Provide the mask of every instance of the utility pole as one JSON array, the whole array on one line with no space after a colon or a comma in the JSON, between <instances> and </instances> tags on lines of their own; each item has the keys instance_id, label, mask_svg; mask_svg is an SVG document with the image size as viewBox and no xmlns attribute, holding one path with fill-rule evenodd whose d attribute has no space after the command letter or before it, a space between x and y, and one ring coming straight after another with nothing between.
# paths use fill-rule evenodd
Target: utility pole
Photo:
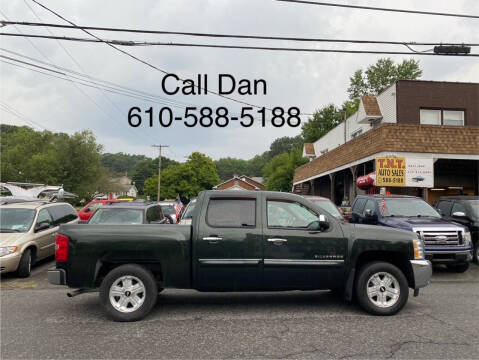
<instances>
[{"instance_id":1,"label":"utility pole","mask_svg":"<svg viewBox=\"0 0 479 360\"><path fill-rule=\"evenodd\" d=\"M160 149L159 150L159 161L158 180L158 186L157 193L158 191L157 197L157 201L160 201L160 190L161 174L161 170L162 152L162 148L166 148L170 146L168 145L163 145L159 144L161 145L152 145L152 147Z\"/></svg>"}]
</instances>

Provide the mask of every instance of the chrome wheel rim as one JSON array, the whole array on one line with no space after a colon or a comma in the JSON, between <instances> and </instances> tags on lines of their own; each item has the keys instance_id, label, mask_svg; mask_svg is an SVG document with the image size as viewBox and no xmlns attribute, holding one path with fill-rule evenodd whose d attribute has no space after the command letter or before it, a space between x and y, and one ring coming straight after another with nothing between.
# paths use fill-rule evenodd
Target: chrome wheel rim
<instances>
[{"instance_id":1,"label":"chrome wheel rim","mask_svg":"<svg viewBox=\"0 0 479 360\"><path fill-rule=\"evenodd\" d=\"M367 282L367 294L370 301L376 306L382 308L387 308L392 306L396 304L399 299L400 293L400 288L399 283L395 277L391 274L386 272L379 272L372 275Z\"/></svg>"},{"instance_id":2,"label":"chrome wheel rim","mask_svg":"<svg viewBox=\"0 0 479 360\"><path fill-rule=\"evenodd\" d=\"M28 258L28 273L32 272L31 271L32 258L31 254Z\"/></svg>"},{"instance_id":3,"label":"chrome wheel rim","mask_svg":"<svg viewBox=\"0 0 479 360\"><path fill-rule=\"evenodd\" d=\"M125 275L115 280L111 286L109 292L109 296L110 302L115 309L124 313L129 313L138 310L144 302L146 295L146 290L142 281L135 276Z\"/></svg>"}]
</instances>

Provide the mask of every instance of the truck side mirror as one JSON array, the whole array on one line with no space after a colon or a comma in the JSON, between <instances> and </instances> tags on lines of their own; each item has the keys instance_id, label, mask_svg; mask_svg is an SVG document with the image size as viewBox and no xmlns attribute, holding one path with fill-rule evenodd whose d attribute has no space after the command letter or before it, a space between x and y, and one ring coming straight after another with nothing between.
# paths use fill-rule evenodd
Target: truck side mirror
<instances>
[{"instance_id":1,"label":"truck side mirror","mask_svg":"<svg viewBox=\"0 0 479 360\"><path fill-rule=\"evenodd\" d=\"M373 223L377 222L378 218L378 217L374 210L370 209L367 209L365 212L365 217L369 222Z\"/></svg>"}]
</instances>

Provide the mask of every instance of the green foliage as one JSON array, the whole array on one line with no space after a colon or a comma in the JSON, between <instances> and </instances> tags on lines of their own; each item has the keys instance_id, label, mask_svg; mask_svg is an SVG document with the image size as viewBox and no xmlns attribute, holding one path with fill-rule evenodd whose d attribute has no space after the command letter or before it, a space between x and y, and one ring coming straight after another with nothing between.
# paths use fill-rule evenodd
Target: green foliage
<instances>
[{"instance_id":1,"label":"green foliage","mask_svg":"<svg viewBox=\"0 0 479 360\"><path fill-rule=\"evenodd\" d=\"M137 163L132 172L132 180L137 188L140 194L143 194L144 190L143 189L145 185L145 181L149 178L155 174L158 174L158 158L154 159L149 158L145 158ZM162 171L171 165L175 165L179 164L178 162L168 158L162 156Z\"/></svg>"},{"instance_id":2,"label":"green foliage","mask_svg":"<svg viewBox=\"0 0 479 360\"><path fill-rule=\"evenodd\" d=\"M285 137L278 138L271 143L270 147L269 156L272 158L277 155L284 153L290 152L294 148L302 148L304 141L302 135L299 135L295 137L289 137L285 136Z\"/></svg>"},{"instance_id":3,"label":"green foliage","mask_svg":"<svg viewBox=\"0 0 479 360\"><path fill-rule=\"evenodd\" d=\"M271 161L265 166L263 175L265 179L266 190L290 192L292 188L294 173L296 168L308 162L308 159L302 157L302 149L298 148L294 148L288 153L284 153L277 155L271 159Z\"/></svg>"},{"instance_id":4,"label":"green foliage","mask_svg":"<svg viewBox=\"0 0 479 360\"><path fill-rule=\"evenodd\" d=\"M248 175L249 177L249 172L250 168L248 160L232 158L228 157L226 158L221 158L215 162L220 179L224 181L230 178L234 175Z\"/></svg>"},{"instance_id":5,"label":"green foliage","mask_svg":"<svg viewBox=\"0 0 479 360\"><path fill-rule=\"evenodd\" d=\"M419 67L419 62L413 59L405 60L398 64L395 64L391 58L382 58L377 61L376 64L370 65L364 73L361 69L356 71L350 79L350 85L347 91L350 99L356 99L363 95L377 95L393 84L398 80L413 80L418 78L422 75L422 71Z\"/></svg>"},{"instance_id":6,"label":"green foliage","mask_svg":"<svg viewBox=\"0 0 479 360\"><path fill-rule=\"evenodd\" d=\"M132 170L136 167L137 163L148 158L143 155L126 154L121 152L119 153L106 153L102 154L101 162L104 167L114 172L120 173L123 175L126 173L131 176Z\"/></svg>"},{"instance_id":7,"label":"green foliage","mask_svg":"<svg viewBox=\"0 0 479 360\"><path fill-rule=\"evenodd\" d=\"M178 194L183 198L191 198L197 196L200 191L210 189L215 185L217 185L220 181L215 163L212 159L198 152L191 154L186 162L181 164L168 166L161 174L161 199L168 199L176 198ZM157 194L158 175L153 175L145 181L144 193L155 200Z\"/></svg>"},{"instance_id":8,"label":"green foliage","mask_svg":"<svg viewBox=\"0 0 479 360\"><path fill-rule=\"evenodd\" d=\"M314 142L328 132L333 128L343 121L344 116L336 106L332 104L330 104L318 110L314 113L312 118L309 118L307 122L302 125L302 136L305 142L309 143Z\"/></svg>"},{"instance_id":9,"label":"green foliage","mask_svg":"<svg viewBox=\"0 0 479 360\"><path fill-rule=\"evenodd\" d=\"M41 183L64 186L65 190L78 194L80 198L89 196L95 191L98 180L104 178L106 171L101 165L101 154L102 146L98 144L92 132L86 131L77 132L72 135L61 133L52 133L48 131L39 132L27 127L17 127L11 128L1 127L1 181L8 181Z\"/></svg>"}]
</instances>

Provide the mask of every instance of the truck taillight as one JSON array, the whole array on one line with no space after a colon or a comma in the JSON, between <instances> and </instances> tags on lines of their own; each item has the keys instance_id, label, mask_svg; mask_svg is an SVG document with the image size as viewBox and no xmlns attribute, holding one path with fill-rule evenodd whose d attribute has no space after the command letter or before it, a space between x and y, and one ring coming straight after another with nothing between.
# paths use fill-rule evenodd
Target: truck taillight
<instances>
[{"instance_id":1,"label":"truck taillight","mask_svg":"<svg viewBox=\"0 0 479 360\"><path fill-rule=\"evenodd\" d=\"M61 234L57 234L56 240L55 253L55 258L57 262L64 262L68 260L68 254L69 240L68 236Z\"/></svg>"}]
</instances>

